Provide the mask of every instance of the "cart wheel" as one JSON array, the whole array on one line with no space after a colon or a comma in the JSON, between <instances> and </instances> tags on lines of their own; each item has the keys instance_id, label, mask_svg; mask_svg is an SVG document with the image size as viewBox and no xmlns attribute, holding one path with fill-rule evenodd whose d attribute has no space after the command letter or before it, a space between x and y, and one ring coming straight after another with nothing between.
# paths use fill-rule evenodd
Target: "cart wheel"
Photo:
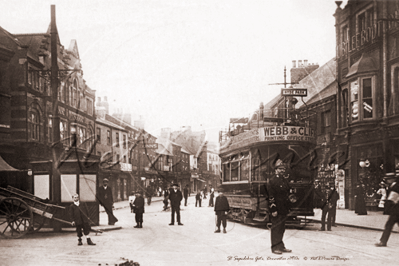
<instances>
[{"instance_id":1,"label":"cart wheel","mask_svg":"<svg viewBox=\"0 0 399 266\"><path fill-rule=\"evenodd\" d=\"M33 224L31 220L29 231L31 233L39 231L42 228L46 221L46 218L42 216L38 215L33 215Z\"/></svg>"},{"instance_id":2,"label":"cart wheel","mask_svg":"<svg viewBox=\"0 0 399 266\"><path fill-rule=\"evenodd\" d=\"M27 233L30 229L31 225L33 221L33 214L30 208L24 201L17 198L9 197L4 199L0 201L0 233L3 237L8 238L17 238L21 237Z\"/></svg>"}]
</instances>

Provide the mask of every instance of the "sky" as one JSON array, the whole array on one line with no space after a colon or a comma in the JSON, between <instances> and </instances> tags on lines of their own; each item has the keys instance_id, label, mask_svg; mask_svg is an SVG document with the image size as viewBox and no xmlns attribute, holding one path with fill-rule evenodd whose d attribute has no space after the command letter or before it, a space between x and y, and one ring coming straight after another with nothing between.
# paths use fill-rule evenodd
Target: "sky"
<instances>
[{"instance_id":1,"label":"sky","mask_svg":"<svg viewBox=\"0 0 399 266\"><path fill-rule=\"evenodd\" d=\"M76 39L87 86L96 91L96 98L107 96L112 113L121 109L145 120L145 129L158 137L161 129L167 127L176 130L188 125L194 130L207 130L209 141L216 141L219 130L227 128L230 118L248 117L258 108L261 102L266 103L279 94L283 85L269 85L284 82L284 67L287 66L287 83L293 60L306 60L323 65L335 56L335 20L333 15L336 9L335 1L331 0L124 0L83 0L54 1L40 0L20 0L16 1L0 0L0 26L12 33L37 33L46 32L51 20L50 5L56 5L56 22L61 42L67 49L71 41ZM340 6L345 7L346 1Z\"/></svg>"}]
</instances>

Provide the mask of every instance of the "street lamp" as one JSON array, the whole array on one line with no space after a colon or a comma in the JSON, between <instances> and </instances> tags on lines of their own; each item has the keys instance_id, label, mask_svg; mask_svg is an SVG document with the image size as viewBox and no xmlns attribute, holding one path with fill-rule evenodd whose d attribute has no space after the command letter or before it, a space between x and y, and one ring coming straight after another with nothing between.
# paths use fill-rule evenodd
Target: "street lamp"
<instances>
[{"instance_id":1,"label":"street lamp","mask_svg":"<svg viewBox=\"0 0 399 266\"><path fill-rule=\"evenodd\" d=\"M370 164L369 160L365 160L364 162L364 160L360 160L359 165L361 168L368 167L370 166Z\"/></svg>"}]
</instances>

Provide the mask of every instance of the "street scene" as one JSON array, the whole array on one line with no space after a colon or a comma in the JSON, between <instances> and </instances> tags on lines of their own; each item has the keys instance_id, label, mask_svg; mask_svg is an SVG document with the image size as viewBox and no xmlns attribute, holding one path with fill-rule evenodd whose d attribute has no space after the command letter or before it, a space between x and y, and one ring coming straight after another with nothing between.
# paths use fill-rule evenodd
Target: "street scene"
<instances>
[{"instance_id":1,"label":"street scene","mask_svg":"<svg viewBox=\"0 0 399 266\"><path fill-rule=\"evenodd\" d=\"M294 227L286 229L285 240L286 246L293 249L293 253L280 256L271 253L270 246L270 230L260 227L246 225L228 220L226 234L215 234L215 217L212 207L195 207L195 197L190 196L187 207L182 207L181 215L184 226L169 226L170 218L170 211L162 211L162 201L156 201L146 208L142 230L134 228L134 214L131 213L127 202L120 202L115 213L119 220L122 229L106 231L99 235L93 235L92 239L98 245L94 247L85 245L81 247L75 245L76 236L73 231L58 233L42 231L23 239L1 240L0 244L2 265L100 265L123 263L123 259L136 261L143 265L276 265L371 265L376 264L395 265L399 257L396 250L399 245L398 230L392 236L388 249L377 249L373 244L381 236L381 231L375 230L383 228L384 221L378 220L378 224L356 225L355 214L347 214L338 212L337 223L341 214L348 220L340 222L331 232L319 232L320 224L316 221L299 230ZM106 222L107 218L105 213L101 213L100 220ZM344 224L355 226L350 228Z\"/></svg>"},{"instance_id":2,"label":"street scene","mask_svg":"<svg viewBox=\"0 0 399 266\"><path fill-rule=\"evenodd\" d=\"M291 0L269 1L215 0L147 0L86 0L21 0L17 2L0 1L0 119L0 265L255 265L396 265L399 258L396 251L399 243L399 0Z\"/></svg>"}]
</instances>

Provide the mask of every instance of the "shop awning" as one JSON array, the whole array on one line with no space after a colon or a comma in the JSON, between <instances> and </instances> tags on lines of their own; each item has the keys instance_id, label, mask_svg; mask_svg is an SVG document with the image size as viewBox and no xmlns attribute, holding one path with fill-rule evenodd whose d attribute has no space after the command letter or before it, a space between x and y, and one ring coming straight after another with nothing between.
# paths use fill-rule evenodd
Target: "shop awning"
<instances>
[{"instance_id":1,"label":"shop awning","mask_svg":"<svg viewBox=\"0 0 399 266\"><path fill-rule=\"evenodd\" d=\"M11 166L0 156L0 171L21 171L17 169L16 169Z\"/></svg>"}]
</instances>

